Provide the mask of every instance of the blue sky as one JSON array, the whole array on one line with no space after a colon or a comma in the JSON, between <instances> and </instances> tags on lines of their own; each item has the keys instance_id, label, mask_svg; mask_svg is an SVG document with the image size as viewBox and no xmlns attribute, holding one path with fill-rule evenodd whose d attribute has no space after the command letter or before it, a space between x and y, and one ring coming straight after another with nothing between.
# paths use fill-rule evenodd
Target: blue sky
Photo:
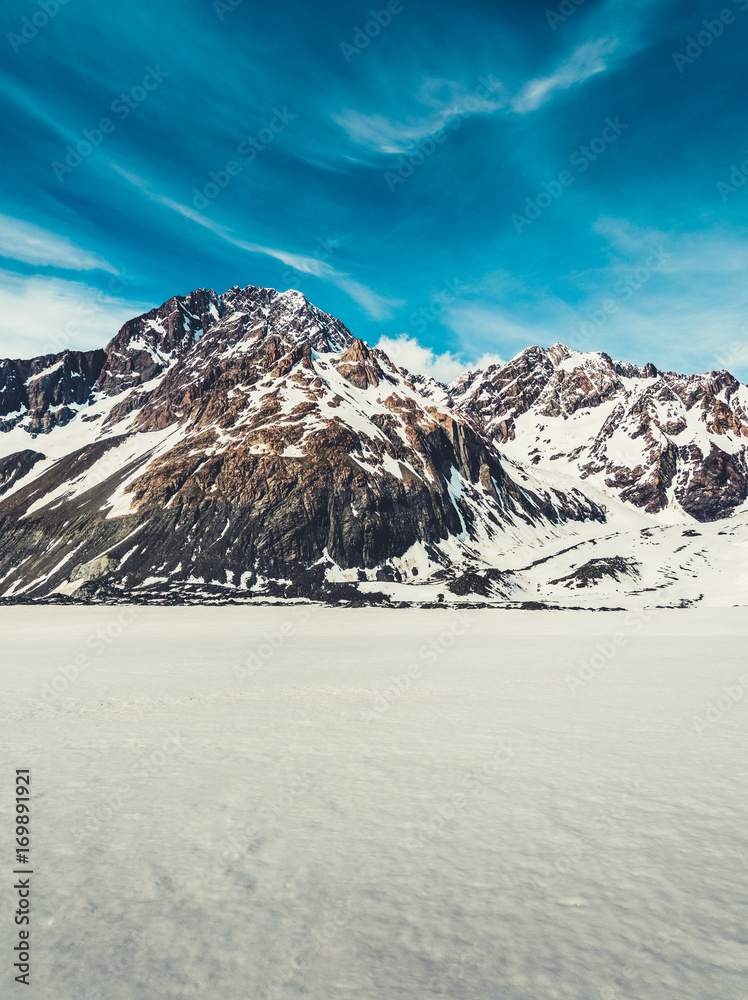
<instances>
[{"instance_id":1,"label":"blue sky","mask_svg":"<svg viewBox=\"0 0 748 1000\"><path fill-rule=\"evenodd\" d=\"M426 0L260 4L251 0L135 0L111 6L87 0L26 0L3 7L0 76L4 147L0 209L0 355L13 357L103 345L128 317L194 288L253 284L302 290L316 305L342 318L356 335L387 347L402 363L447 378L487 357L507 358L529 344L564 343L667 369L691 371L725 367L748 380L748 242L747 0L696 3L677 0L597 0L518 3Z\"/></svg>"}]
</instances>

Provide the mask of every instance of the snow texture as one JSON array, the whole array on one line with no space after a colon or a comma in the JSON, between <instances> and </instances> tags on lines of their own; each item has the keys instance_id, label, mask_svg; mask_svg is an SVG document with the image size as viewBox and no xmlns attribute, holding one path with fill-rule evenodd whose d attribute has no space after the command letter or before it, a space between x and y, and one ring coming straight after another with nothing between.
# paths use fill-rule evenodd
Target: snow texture
<instances>
[{"instance_id":1,"label":"snow texture","mask_svg":"<svg viewBox=\"0 0 748 1000\"><path fill-rule=\"evenodd\" d=\"M0 608L3 643L0 710L6 788L0 798L0 849L11 858L11 767L31 767L33 845L32 986L23 992L29 1000L108 1000L292 998L399 1000L443 996L463 1000L743 1000L748 966L745 908L748 901L748 803L745 798L748 623L743 612L731 608L637 613L343 610L300 606L243 608L18 607ZM14 935L7 864L0 929L6 981Z\"/></svg>"}]
</instances>

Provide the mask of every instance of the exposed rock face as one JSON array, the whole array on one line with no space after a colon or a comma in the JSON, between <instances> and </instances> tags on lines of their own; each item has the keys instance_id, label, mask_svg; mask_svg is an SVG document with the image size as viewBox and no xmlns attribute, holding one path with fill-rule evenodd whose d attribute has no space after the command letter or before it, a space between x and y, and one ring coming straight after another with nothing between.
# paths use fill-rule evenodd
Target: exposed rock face
<instances>
[{"instance_id":1,"label":"exposed rock face","mask_svg":"<svg viewBox=\"0 0 748 1000\"><path fill-rule=\"evenodd\" d=\"M160 307L128 322L106 348L107 362L96 388L111 395L151 381L181 357L192 352L199 339L209 332L214 333L213 344L218 340L230 347L249 332L259 335L275 333L296 344L307 343L318 352L340 350L352 342L353 338L343 324L312 306L301 293L279 293L275 290L249 286L242 289L234 287L219 297L213 290L200 289L184 297L174 297Z\"/></svg>"},{"instance_id":2,"label":"exposed rock face","mask_svg":"<svg viewBox=\"0 0 748 1000\"><path fill-rule=\"evenodd\" d=\"M29 361L11 360L0 361L0 432L9 430L22 421L31 433L45 432L72 419L77 408L88 403L107 356L103 349L88 352L66 351L56 355L47 355Z\"/></svg>"},{"instance_id":3,"label":"exposed rock face","mask_svg":"<svg viewBox=\"0 0 748 1000\"><path fill-rule=\"evenodd\" d=\"M308 580L406 579L468 559L484 563L521 537L535 540L552 535L568 523L605 519L602 510L577 490L549 490L523 476L508 475L496 451L473 420L421 394L410 376L297 294L250 287L219 296L202 290L129 322L108 346L95 390L81 420L81 447L36 476L31 465L0 505L0 574L6 595L104 584L134 590L158 579L170 585L200 580L247 591L273 580L309 588Z\"/></svg>"},{"instance_id":4,"label":"exposed rock face","mask_svg":"<svg viewBox=\"0 0 748 1000\"><path fill-rule=\"evenodd\" d=\"M219 318L221 305L215 292L200 289L184 297L174 297L160 307L127 322L106 348L107 362L100 375L97 388L108 394L116 394L149 381L159 375L177 356L190 350L215 319Z\"/></svg>"},{"instance_id":5,"label":"exposed rock face","mask_svg":"<svg viewBox=\"0 0 748 1000\"><path fill-rule=\"evenodd\" d=\"M689 468L676 488L676 494L684 510L697 520L703 522L716 520L724 516L725 512L743 503L748 495L748 471L745 451L737 455L730 455L713 445L710 452L705 458L700 451L694 455L689 452L684 458L696 458L692 465L693 471Z\"/></svg>"},{"instance_id":6,"label":"exposed rock face","mask_svg":"<svg viewBox=\"0 0 748 1000\"><path fill-rule=\"evenodd\" d=\"M599 485L612 495L654 514L674 506L703 522L724 517L747 500L746 451L748 444L748 389L726 372L684 376L619 362L602 353L579 353L558 344L546 351L533 346L505 365L495 365L483 372L466 373L447 388L453 406L472 416L501 449L513 458L529 460L541 469L549 462L558 462L556 469Z\"/></svg>"},{"instance_id":7,"label":"exposed rock face","mask_svg":"<svg viewBox=\"0 0 748 1000\"><path fill-rule=\"evenodd\" d=\"M551 585L562 584L567 588L587 588L594 585L600 580L606 577L611 577L617 581L626 576L638 576L637 566L635 562L618 557L590 560L560 579L550 581Z\"/></svg>"},{"instance_id":8,"label":"exposed rock face","mask_svg":"<svg viewBox=\"0 0 748 1000\"><path fill-rule=\"evenodd\" d=\"M553 376L555 369L551 356L541 348L532 347L522 352L505 365L493 365L483 371L467 372L449 385L449 396L454 405L475 418L485 430L502 443L515 438L515 419L534 405Z\"/></svg>"},{"instance_id":9,"label":"exposed rock face","mask_svg":"<svg viewBox=\"0 0 748 1000\"><path fill-rule=\"evenodd\" d=\"M37 462L44 460L45 456L41 453L28 449L20 452L13 453L0 460L0 495L6 492L19 480L26 476L33 468Z\"/></svg>"}]
</instances>

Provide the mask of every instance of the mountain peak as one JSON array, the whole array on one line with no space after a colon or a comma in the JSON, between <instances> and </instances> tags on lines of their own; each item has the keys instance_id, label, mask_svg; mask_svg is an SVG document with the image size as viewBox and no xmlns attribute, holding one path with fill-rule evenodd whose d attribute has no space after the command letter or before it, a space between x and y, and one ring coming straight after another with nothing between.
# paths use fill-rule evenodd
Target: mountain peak
<instances>
[{"instance_id":1,"label":"mountain peak","mask_svg":"<svg viewBox=\"0 0 748 1000\"><path fill-rule=\"evenodd\" d=\"M565 345L559 342L557 342L550 346L545 353L556 363L569 359L580 354L580 352Z\"/></svg>"},{"instance_id":2,"label":"mountain peak","mask_svg":"<svg viewBox=\"0 0 748 1000\"><path fill-rule=\"evenodd\" d=\"M179 358L190 353L203 337L216 351L234 346L240 341L275 335L296 345L307 343L318 353L340 353L355 339L341 322L313 305L297 289L280 292L271 288L248 285L231 287L220 296L212 289L199 289L182 296L174 296L161 305L127 322L106 348L107 362L97 387L109 396L146 383L162 373Z\"/></svg>"}]
</instances>

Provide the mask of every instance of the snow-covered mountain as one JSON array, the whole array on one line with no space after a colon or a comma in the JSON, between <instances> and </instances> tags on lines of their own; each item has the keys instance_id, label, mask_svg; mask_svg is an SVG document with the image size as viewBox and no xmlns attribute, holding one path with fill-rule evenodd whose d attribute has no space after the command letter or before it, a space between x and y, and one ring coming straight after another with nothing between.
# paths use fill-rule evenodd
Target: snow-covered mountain
<instances>
[{"instance_id":1,"label":"snow-covered mountain","mask_svg":"<svg viewBox=\"0 0 748 1000\"><path fill-rule=\"evenodd\" d=\"M748 389L726 371L697 375L683 375L617 362L604 353L580 353L558 344L548 349L529 347L506 364L463 375L448 387L449 400L457 409L473 417L507 456L530 462L541 471L549 468L601 488L606 493L653 514L684 512L701 522L718 520L743 504L748 496Z\"/></svg>"},{"instance_id":2,"label":"snow-covered mountain","mask_svg":"<svg viewBox=\"0 0 748 1000\"><path fill-rule=\"evenodd\" d=\"M733 595L747 568L731 556L743 543L748 391L726 373L685 377L614 362L605 355L530 347L506 365L466 374L447 387L405 371L299 294L249 286L219 295L203 288L128 322L103 350L0 363L0 598L13 601L72 594L77 599L303 598L604 604L695 601L704 595L690 582L710 566L709 594ZM715 545L695 542L704 530L714 535Z\"/></svg>"},{"instance_id":3,"label":"snow-covered mountain","mask_svg":"<svg viewBox=\"0 0 748 1000\"><path fill-rule=\"evenodd\" d=\"M178 591L205 585L240 591L314 595L329 584L423 578L470 560L493 563L511 546L567 535L578 524L605 520L602 509L576 489L548 488L526 472L507 473L497 452L472 420L423 396L406 373L296 293L250 287L220 295L202 289L127 323L97 359L97 379L66 376L83 365L77 354L5 364L5 391L12 400L2 425L0 586L4 597L101 592L106 589Z\"/></svg>"}]
</instances>

